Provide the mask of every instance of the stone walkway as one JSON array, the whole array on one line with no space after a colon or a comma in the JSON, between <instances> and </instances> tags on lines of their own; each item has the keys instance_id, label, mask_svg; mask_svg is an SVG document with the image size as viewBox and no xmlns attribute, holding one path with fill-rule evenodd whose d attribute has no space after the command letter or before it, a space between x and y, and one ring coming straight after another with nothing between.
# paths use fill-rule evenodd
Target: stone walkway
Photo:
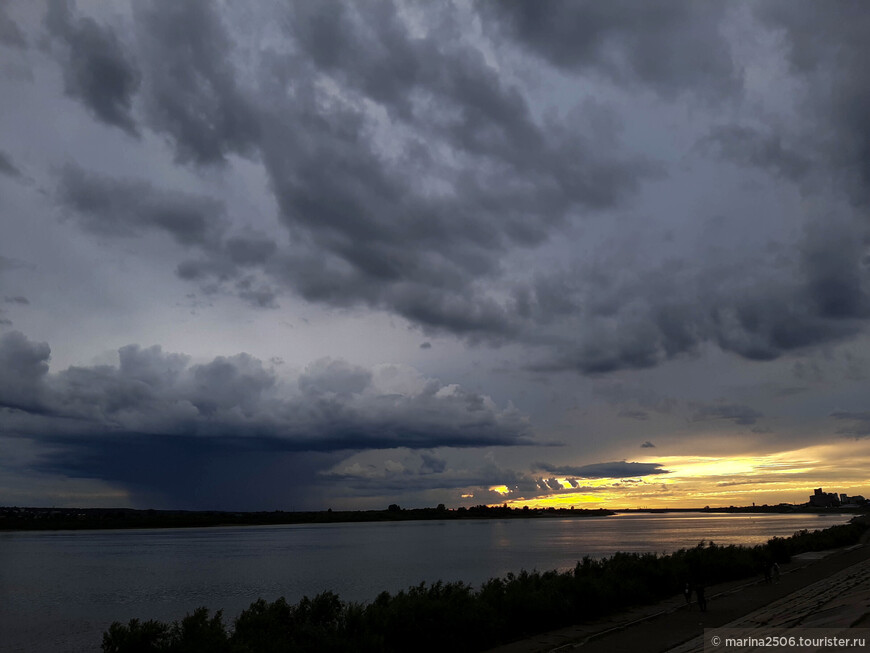
<instances>
[{"instance_id":1,"label":"stone walkway","mask_svg":"<svg viewBox=\"0 0 870 653\"><path fill-rule=\"evenodd\" d=\"M726 628L754 629L759 628L835 628L866 627L870 616L870 558L794 592L762 608L722 626ZM703 653L704 641L702 635L671 649L667 653Z\"/></svg>"}]
</instances>

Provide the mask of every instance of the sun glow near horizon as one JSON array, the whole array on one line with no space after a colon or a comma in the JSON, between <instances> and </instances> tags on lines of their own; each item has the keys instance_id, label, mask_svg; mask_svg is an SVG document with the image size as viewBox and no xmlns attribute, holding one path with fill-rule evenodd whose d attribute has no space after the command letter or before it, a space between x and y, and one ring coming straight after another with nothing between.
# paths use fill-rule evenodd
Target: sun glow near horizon
<instances>
[{"instance_id":1,"label":"sun glow near horizon","mask_svg":"<svg viewBox=\"0 0 870 653\"><path fill-rule=\"evenodd\" d=\"M659 464L665 472L632 478L608 478L586 479L562 475L541 479L546 485L558 484L562 489L532 497L518 495L505 485L493 486L488 489L505 497L504 503L512 507L553 507L612 508L721 507L735 505L805 503L815 487L823 487L832 492L869 495L870 488L870 443L857 441L845 449L842 445L817 445L800 449L754 455L746 454L735 456L650 456L639 458L637 462Z\"/></svg>"}]
</instances>

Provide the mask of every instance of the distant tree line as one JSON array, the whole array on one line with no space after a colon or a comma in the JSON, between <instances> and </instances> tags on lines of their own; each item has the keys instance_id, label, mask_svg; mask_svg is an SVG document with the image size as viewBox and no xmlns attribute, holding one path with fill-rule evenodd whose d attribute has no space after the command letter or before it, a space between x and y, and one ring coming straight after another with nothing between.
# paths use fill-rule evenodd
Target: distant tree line
<instances>
[{"instance_id":1,"label":"distant tree line","mask_svg":"<svg viewBox=\"0 0 870 653\"><path fill-rule=\"evenodd\" d=\"M585 556L571 571L523 572L489 580L476 590L464 582L424 584L393 594L384 592L369 604L347 603L329 591L290 605L283 597L271 602L259 599L235 619L230 629L219 612L212 616L202 607L175 624L134 620L125 625L115 622L103 636L103 653L334 653L350 651L369 653L410 651L478 651L556 628L593 619L636 605L650 603L678 594L686 582L712 584L759 575L774 562L785 562L798 553L856 544L869 525L861 519L821 531L801 531L789 538L774 538L766 544L752 547L718 546L711 542L667 555L620 553L598 561Z\"/></svg>"},{"instance_id":2,"label":"distant tree line","mask_svg":"<svg viewBox=\"0 0 870 653\"><path fill-rule=\"evenodd\" d=\"M403 509L397 504L390 504L387 510L351 511L320 511L288 512L284 511L254 512L111 509L92 508L74 509L0 507L0 530L65 530L198 527L235 525L268 525L391 521L520 518L548 516L598 516L615 514L608 510L577 510L553 508L534 510L497 506L493 507L482 505L451 510L440 504L434 508Z\"/></svg>"},{"instance_id":3,"label":"distant tree line","mask_svg":"<svg viewBox=\"0 0 870 653\"><path fill-rule=\"evenodd\" d=\"M394 503L385 510L347 511L330 510L322 511L260 511L252 512L234 511L141 510L122 508L50 508L0 507L0 530L68 530L201 527L237 525L270 525L425 520L498 519L556 517L580 517L613 515L615 511L606 509L538 508L482 505L449 509L442 503L436 507L405 509ZM783 513L802 512L829 513L833 509L786 505L765 506L704 508L703 512L730 513ZM662 513L667 512L697 512L697 509L625 509L618 512ZM861 512L867 512L869 508L865 505Z\"/></svg>"}]
</instances>

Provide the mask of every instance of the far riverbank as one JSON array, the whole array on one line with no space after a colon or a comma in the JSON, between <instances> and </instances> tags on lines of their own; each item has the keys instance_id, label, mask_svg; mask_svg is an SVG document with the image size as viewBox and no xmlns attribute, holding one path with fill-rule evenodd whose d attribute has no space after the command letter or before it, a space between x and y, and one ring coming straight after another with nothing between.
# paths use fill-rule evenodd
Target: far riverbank
<instances>
[{"instance_id":1,"label":"far riverbank","mask_svg":"<svg viewBox=\"0 0 870 653\"><path fill-rule=\"evenodd\" d=\"M142 510L123 508L110 509L100 508L50 508L0 507L0 531L41 530L81 530L167 528L192 528L257 525L326 524L439 520L565 518L599 517L616 514L615 511L604 509L516 509L505 506L479 506L449 509L442 505L433 508L403 509L396 504L385 510L353 511L259 511L253 512L162 510Z\"/></svg>"},{"instance_id":2,"label":"far riverbank","mask_svg":"<svg viewBox=\"0 0 870 653\"><path fill-rule=\"evenodd\" d=\"M443 504L433 508L403 509L395 504L384 510L354 511L222 511L144 510L125 508L70 508L0 507L0 531L136 529L149 528L193 528L256 525L331 524L350 523L443 520L573 518L600 517L621 514L677 514L694 513L717 514L816 514L820 515L843 514L853 515L859 512L853 509L815 508L804 505L746 506L742 507L641 509L512 508L507 506L477 506L448 509Z\"/></svg>"}]
</instances>

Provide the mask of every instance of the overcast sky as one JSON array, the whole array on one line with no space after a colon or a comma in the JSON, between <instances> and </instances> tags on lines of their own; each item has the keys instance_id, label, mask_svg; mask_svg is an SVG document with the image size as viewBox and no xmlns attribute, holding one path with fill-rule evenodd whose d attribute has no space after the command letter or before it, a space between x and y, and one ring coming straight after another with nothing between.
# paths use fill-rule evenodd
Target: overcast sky
<instances>
[{"instance_id":1,"label":"overcast sky","mask_svg":"<svg viewBox=\"0 0 870 653\"><path fill-rule=\"evenodd\" d=\"M870 78L870 15L861 1L375 2L12 2L0 5L0 504L242 509L370 508L495 503L596 507L803 502L814 487L870 496Z\"/></svg>"}]
</instances>

